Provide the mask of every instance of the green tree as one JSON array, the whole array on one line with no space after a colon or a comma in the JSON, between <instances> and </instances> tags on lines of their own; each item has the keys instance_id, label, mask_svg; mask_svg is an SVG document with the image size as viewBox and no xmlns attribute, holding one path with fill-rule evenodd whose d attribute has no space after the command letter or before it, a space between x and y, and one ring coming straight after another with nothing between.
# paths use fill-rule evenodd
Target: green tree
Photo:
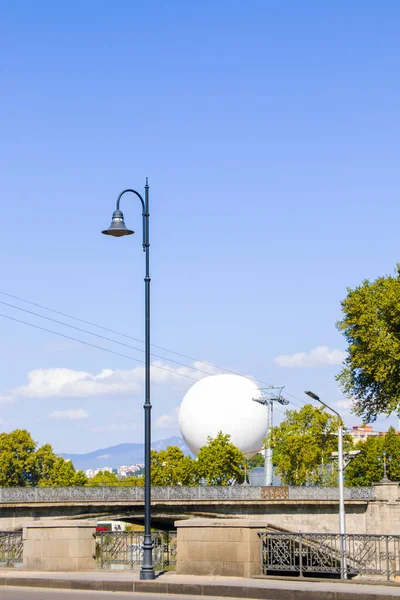
<instances>
[{"instance_id":1,"label":"green tree","mask_svg":"<svg viewBox=\"0 0 400 600\"><path fill-rule=\"evenodd\" d=\"M37 444L32 438L28 431L18 429L8 433L0 433L0 487L6 487L47 485L58 486L83 485L86 481L85 475L80 471L76 472L72 463L55 454L50 444L46 444L37 449Z\"/></svg>"},{"instance_id":2,"label":"green tree","mask_svg":"<svg viewBox=\"0 0 400 600\"><path fill-rule=\"evenodd\" d=\"M142 475L136 475L138 476L133 475L133 476L124 477L124 478L118 480L118 485L122 487L139 486L144 486L144 476Z\"/></svg>"},{"instance_id":3,"label":"green tree","mask_svg":"<svg viewBox=\"0 0 400 600\"><path fill-rule=\"evenodd\" d=\"M11 487L37 485L38 481L40 477L35 468L35 455L36 445L28 431L18 429L9 433L0 433L0 487Z\"/></svg>"},{"instance_id":4,"label":"green tree","mask_svg":"<svg viewBox=\"0 0 400 600\"><path fill-rule=\"evenodd\" d=\"M247 466L248 470L251 470L258 467L263 467L264 465L264 461L265 459L263 454L258 453L255 455L247 461Z\"/></svg>"},{"instance_id":5,"label":"green tree","mask_svg":"<svg viewBox=\"0 0 400 600\"><path fill-rule=\"evenodd\" d=\"M52 466L48 473L40 479L38 485L42 487L56 487L79 486L87 485L88 479L82 471L76 471L71 461L60 457L55 457L55 459L52 463Z\"/></svg>"},{"instance_id":6,"label":"green tree","mask_svg":"<svg viewBox=\"0 0 400 600\"><path fill-rule=\"evenodd\" d=\"M383 461L383 451L386 451L387 457L387 476L393 481L398 481L400 478L400 436L395 432L394 428L390 428L385 436L374 437L370 437L366 440L357 444L356 449L361 452L353 459L345 469L345 482L347 486L369 486L381 480L384 474Z\"/></svg>"},{"instance_id":7,"label":"green tree","mask_svg":"<svg viewBox=\"0 0 400 600\"><path fill-rule=\"evenodd\" d=\"M345 394L354 400L354 412L362 417L366 423L374 421L379 413L390 414L399 410L400 398L400 265L397 265L397 273L393 276L380 277L374 281L365 280L360 286L347 290L347 295L342 303L343 319L337 323L338 330L342 332L348 343L348 354L343 367L337 378Z\"/></svg>"},{"instance_id":8,"label":"green tree","mask_svg":"<svg viewBox=\"0 0 400 600\"><path fill-rule=\"evenodd\" d=\"M151 477L152 485L159 486L170 486L181 485L186 486L195 485L198 480L197 475L196 462L188 456L186 456L178 446L169 446L166 450L156 451L151 451Z\"/></svg>"},{"instance_id":9,"label":"green tree","mask_svg":"<svg viewBox=\"0 0 400 600\"><path fill-rule=\"evenodd\" d=\"M117 486L121 483L116 474L108 471L99 471L98 473L89 479L87 485L90 486Z\"/></svg>"},{"instance_id":10,"label":"green tree","mask_svg":"<svg viewBox=\"0 0 400 600\"><path fill-rule=\"evenodd\" d=\"M225 435L220 431L215 439L208 437L207 445L202 447L199 452L197 458L197 473L199 480L203 480L208 485L229 485L234 482L242 483L244 479L244 470L245 458L243 454L230 440L230 435Z\"/></svg>"},{"instance_id":11,"label":"green tree","mask_svg":"<svg viewBox=\"0 0 400 600\"><path fill-rule=\"evenodd\" d=\"M270 436L270 443L273 450L273 462L279 475L284 483L288 485L304 485L308 484L321 485L331 484L336 485L336 477L332 470L326 467L330 460L331 453L337 450L337 441L338 419L330 414L323 408L315 407L310 404L307 404L299 410L286 410L285 418L280 425L272 428ZM345 436L347 448L351 446L351 438ZM327 480L327 472L333 474Z\"/></svg>"}]
</instances>

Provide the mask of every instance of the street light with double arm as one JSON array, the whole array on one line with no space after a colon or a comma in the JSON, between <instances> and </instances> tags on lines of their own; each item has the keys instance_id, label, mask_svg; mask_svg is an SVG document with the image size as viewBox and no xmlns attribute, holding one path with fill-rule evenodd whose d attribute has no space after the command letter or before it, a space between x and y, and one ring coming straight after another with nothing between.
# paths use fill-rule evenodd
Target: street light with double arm
<instances>
[{"instance_id":1,"label":"street light with double arm","mask_svg":"<svg viewBox=\"0 0 400 600\"><path fill-rule=\"evenodd\" d=\"M140 574L140 578L145 580L154 579L155 575L153 564L153 544L151 534L151 464L150 460L151 444L151 412L150 389L150 291L149 244L149 185L146 177L144 200L141 194L132 189L125 189L119 195L116 202L116 209L113 214L111 224L108 229L101 232L104 234L119 237L135 233L126 227L123 214L120 208L121 197L127 193L132 193L138 197L142 206L143 238L142 244L145 256L145 379L144 424L144 450L145 472L144 503L144 525L143 558Z\"/></svg>"}]
</instances>

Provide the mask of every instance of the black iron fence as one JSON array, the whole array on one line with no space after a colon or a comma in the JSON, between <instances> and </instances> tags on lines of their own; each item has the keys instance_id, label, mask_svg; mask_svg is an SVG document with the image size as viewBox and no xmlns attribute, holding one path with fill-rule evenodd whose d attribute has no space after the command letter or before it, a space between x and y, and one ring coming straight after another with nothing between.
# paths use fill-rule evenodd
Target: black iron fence
<instances>
[{"instance_id":1,"label":"black iron fence","mask_svg":"<svg viewBox=\"0 0 400 600\"><path fill-rule=\"evenodd\" d=\"M23 557L23 543L22 530L20 531L0 531L0 567L22 567Z\"/></svg>"},{"instance_id":2,"label":"black iron fence","mask_svg":"<svg viewBox=\"0 0 400 600\"><path fill-rule=\"evenodd\" d=\"M280 533L260 532L262 574L270 575L326 576L340 577L343 572L347 573L348 578L385 578L390 581L400 574L400 535L339 534L317 533Z\"/></svg>"},{"instance_id":3,"label":"black iron fence","mask_svg":"<svg viewBox=\"0 0 400 600\"><path fill-rule=\"evenodd\" d=\"M141 532L131 532L102 532L96 535L96 561L98 566L103 569L140 569L143 558L143 547L142 549L144 534ZM162 571L168 569L174 569L176 565L177 536L176 532L170 531L152 532L153 550L153 562L155 571Z\"/></svg>"}]
</instances>

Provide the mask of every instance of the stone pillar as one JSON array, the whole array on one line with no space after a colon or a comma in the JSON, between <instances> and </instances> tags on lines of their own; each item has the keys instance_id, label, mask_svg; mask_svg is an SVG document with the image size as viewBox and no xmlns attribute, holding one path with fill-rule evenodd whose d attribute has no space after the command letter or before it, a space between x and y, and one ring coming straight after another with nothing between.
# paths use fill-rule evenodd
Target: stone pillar
<instances>
[{"instance_id":1,"label":"stone pillar","mask_svg":"<svg viewBox=\"0 0 400 600\"><path fill-rule=\"evenodd\" d=\"M386 501L390 503L397 502L399 501L399 483L390 481L381 481L373 485L375 493L376 499L382 501Z\"/></svg>"},{"instance_id":2,"label":"stone pillar","mask_svg":"<svg viewBox=\"0 0 400 600\"><path fill-rule=\"evenodd\" d=\"M250 577L261 574L261 541L256 532L264 530L267 525L266 521L245 519L203 519L199 518L174 522L177 528L177 573L199 575L218 575L242 577Z\"/></svg>"},{"instance_id":3,"label":"stone pillar","mask_svg":"<svg viewBox=\"0 0 400 600\"><path fill-rule=\"evenodd\" d=\"M95 523L80 520L58 521L47 521L29 522L23 525L23 568L28 570L45 571L87 571L95 568L95 561L93 557L95 553L95 540L93 536L96 529Z\"/></svg>"}]
</instances>

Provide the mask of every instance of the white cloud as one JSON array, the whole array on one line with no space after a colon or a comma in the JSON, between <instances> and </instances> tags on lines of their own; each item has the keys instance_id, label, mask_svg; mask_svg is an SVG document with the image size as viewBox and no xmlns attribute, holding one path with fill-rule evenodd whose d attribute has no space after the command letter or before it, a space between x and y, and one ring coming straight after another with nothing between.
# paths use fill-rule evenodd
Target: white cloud
<instances>
[{"instance_id":1,"label":"white cloud","mask_svg":"<svg viewBox=\"0 0 400 600\"><path fill-rule=\"evenodd\" d=\"M335 405L339 408L343 409L347 411L351 410L353 406L353 402L352 400L347 398L348 399L343 399L336 402Z\"/></svg>"},{"instance_id":2,"label":"white cloud","mask_svg":"<svg viewBox=\"0 0 400 600\"><path fill-rule=\"evenodd\" d=\"M165 414L158 417L154 422L154 428L167 429L171 429L176 427L178 423L178 415L179 407L176 407L171 415Z\"/></svg>"},{"instance_id":3,"label":"white cloud","mask_svg":"<svg viewBox=\"0 0 400 600\"><path fill-rule=\"evenodd\" d=\"M102 369L98 374L66 368L49 368L32 370L28 374L28 383L5 394L0 394L0 403L12 402L17 397L45 398L64 397L92 397L120 395L127 396L135 396L142 394L144 379L144 367L140 366L127 370ZM208 363L194 362L191 366L183 367L176 367L156 361L152 363L151 375L152 385L167 384L186 385L192 380L200 380L208 374L214 374L219 371ZM196 367L207 373L196 371Z\"/></svg>"},{"instance_id":4,"label":"white cloud","mask_svg":"<svg viewBox=\"0 0 400 600\"><path fill-rule=\"evenodd\" d=\"M95 458L97 459L107 459L112 455L108 454L102 454L104 455L100 455Z\"/></svg>"},{"instance_id":5,"label":"white cloud","mask_svg":"<svg viewBox=\"0 0 400 600\"><path fill-rule=\"evenodd\" d=\"M69 409L67 410L62 410L54 411L49 414L49 418L63 420L83 420L89 418L89 415L87 411L83 409Z\"/></svg>"},{"instance_id":6,"label":"white cloud","mask_svg":"<svg viewBox=\"0 0 400 600\"><path fill-rule=\"evenodd\" d=\"M298 353L291 355L281 355L274 358L274 362L281 367L295 368L302 367L306 368L311 367L318 367L328 365L340 365L346 357L346 353L338 349L331 349L327 346L319 346L308 352Z\"/></svg>"}]
</instances>

